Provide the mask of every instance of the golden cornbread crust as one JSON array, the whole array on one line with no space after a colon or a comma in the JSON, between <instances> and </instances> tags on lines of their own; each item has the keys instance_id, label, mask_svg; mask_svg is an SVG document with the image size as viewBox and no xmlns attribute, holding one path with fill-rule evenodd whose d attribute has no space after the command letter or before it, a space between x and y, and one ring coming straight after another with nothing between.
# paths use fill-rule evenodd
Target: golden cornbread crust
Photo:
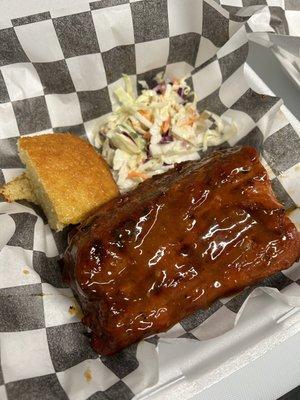
<instances>
[{"instance_id":1,"label":"golden cornbread crust","mask_svg":"<svg viewBox=\"0 0 300 400\"><path fill-rule=\"evenodd\" d=\"M67 132L62 134L45 134L36 136L20 138L18 143L21 160L26 164L27 174L39 203L43 207L48 219L53 213L58 223L53 222L53 217L50 225L56 229L61 229L65 225L79 223L97 207L118 195L118 189L115 183L106 163L88 142Z\"/></svg>"}]
</instances>

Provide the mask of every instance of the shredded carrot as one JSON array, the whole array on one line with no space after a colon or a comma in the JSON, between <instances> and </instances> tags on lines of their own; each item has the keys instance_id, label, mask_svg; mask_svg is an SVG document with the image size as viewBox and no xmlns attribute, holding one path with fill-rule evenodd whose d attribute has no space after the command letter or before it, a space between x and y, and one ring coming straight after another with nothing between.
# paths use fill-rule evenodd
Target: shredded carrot
<instances>
[{"instance_id":1,"label":"shredded carrot","mask_svg":"<svg viewBox=\"0 0 300 400\"><path fill-rule=\"evenodd\" d=\"M131 171L127 176L127 178L133 179L136 178L140 178L144 180L148 179L148 177L145 173L137 171Z\"/></svg>"},{"instance_id":2,"label":"shredded carrot","mask_svg":"<svg viewBox=\"0 0 300 400\"><path fill-rule=\"evenodd\" d=\"M150 132L147 132L143 133L143 138L146 140L150 140L151 139L151 135Z\"/></svg>"},{"instance_id":3,"label":"shredded carrot","mask_svg":"<svg viewBox=\"0 0 300 400\"><path fill-rule=\"evenodd\" d=\"M165 133L163 134L167 133L168 129L169 131L170 125L170 117L168 117L168 119L164 121L163 122L161 127L162 133Z\"/></svg>"},{"instance_id":4,"label":"shredded carrot","mask_svg":"<svg viewBox=\"0 0 300 400\"><path fill-rule=\"evenodd\" d=\"M181 121L178 125L181 126L186 126L184 125L192 126L193 124L199 117L193 109L190 113L190 115L186 118Z\"/></svg>"},{"instance_id":5,"label":"shredded carrot","mask_svg":"<svg viewBox=\"0 0 300 400\"><path fill-rule=\"evenodd\" d=\"M142 116L146 118L150 121L153 122L153 117L151 113L151 111L147 110L139 110L139 112Z\"/></svg>"},{"instance_id":6,"label":"shredded carrot","mask_svg":"<svg viewBox=\"0 0 300 400\"><path fill-rule=\"evenodd\" d=\"M177 124L180 126L186 126L184 125L192 126L195 121L196 121L196 117L195 116L191 116L183 120L179 123Z\"/></svg>"},{"instance_id":7,"label":"shredded carrot","mask_svg":"<svg viewBox=\"0 0 300 400\"><path fill-rule=\"evenodd\" d=\"M188 123L187 124L191 126L193 125L196 120L196 118L197 117L193 116L188 119Z\"/></svg>"}]
</instances>

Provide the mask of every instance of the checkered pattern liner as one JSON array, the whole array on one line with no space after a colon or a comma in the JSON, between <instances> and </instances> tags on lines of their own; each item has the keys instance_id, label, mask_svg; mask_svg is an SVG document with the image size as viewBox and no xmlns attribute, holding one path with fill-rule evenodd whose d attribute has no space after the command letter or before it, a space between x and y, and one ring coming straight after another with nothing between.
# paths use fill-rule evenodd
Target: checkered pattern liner
<instances>
[{"instance_id":1,"label":"checkered pattern liner","mask_svg":"<svg viewBox=\"0 0 300 400\"><path fill-rule=\"evenodd\" d=\"M135 83L141 79L151 80L157 72L164 71L170 76L190 74L189 82L199 97L198 109L208 109L235 119L238 125L238 136L225 145L251 144L259 150L272 179L272 185L280 200L290 209L300 205L300 193L295 188L300 166L300 137L283 114L280 100L274 97L262 96L252 91L245 77L244 68L248 52L248 33L257 29L250 12L240 13L242 7L260 4L264 7L265 18L260 19L260 31L288 34L293 24L294 13L300 8L293 0L262 0L258 3L250 0L219 1L207 0L145 0L139 1L103 0L94 2L84 11L58 10L12 20L10 25L0 31L0 185L21 173L23 167L17 155L16 143L20 136L37 132L52 132L69 131L92 139L92 126L114 107L113 89L121 83L121 73L129 74ZM0 344L1 354L0 377L0 399L18 400L33 399L104 399L130 399L147 385L158 336L131 347L112 357L100 357L90 348L89 335L74 311L78 309L71 291L63 283L58 259L66 244L66 233L52 233L40 209L23 202L8 205L0 201ZM231 327L238 310L251 289L247 289L234 297L217 301L207 310L197 312L160 336L193 338L201 341L203 334L203 326L214 323L214 331L216 335ZM300 283L300 269L296 266L264 281L261 285L274 286L281 290L295 289ZM251 12L260 12L258 7L252 7Z\"/></svg>"}]
</instances>

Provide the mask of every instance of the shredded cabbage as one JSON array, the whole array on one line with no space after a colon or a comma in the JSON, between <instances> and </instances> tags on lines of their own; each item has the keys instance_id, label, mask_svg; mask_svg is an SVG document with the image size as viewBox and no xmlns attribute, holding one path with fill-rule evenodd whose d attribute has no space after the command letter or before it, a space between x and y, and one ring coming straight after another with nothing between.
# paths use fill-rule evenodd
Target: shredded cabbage
<instances>
[{"instance_id":1,"label":"shredded cabbage","mask_svg":"<svg viewBox=\"0 0 300 400\"><path fill-rule=\"evenodd\" d=\"M143 89L139 96L135 96L130 77L124 75L124 87L118 87L114 93L120 105L117 109L108 116L104 124L95 127L95 142L111 168L121 192L125 192L132 189L144 180L154 175L162 173L173 167L175 163L191 160L196 160L200 158L199 151L205 151L208 147L218 145L224 142L237 131L236 124L228 118L221 118L214 113L206 110L200 113L197 109L197 99L195 95L187 84L185 78L168 81L161 75L156 77L156 86L151 90L145 81L139 82Z\"/></svg>"}]
</instances>

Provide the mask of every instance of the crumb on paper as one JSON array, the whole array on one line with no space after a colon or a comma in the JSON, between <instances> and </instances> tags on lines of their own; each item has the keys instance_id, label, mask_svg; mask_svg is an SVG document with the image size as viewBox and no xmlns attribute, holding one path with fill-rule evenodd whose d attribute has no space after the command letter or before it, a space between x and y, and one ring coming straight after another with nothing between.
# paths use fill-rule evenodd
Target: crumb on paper
<instances>
[{"instance_id":1,"label":"crumb on paper","mask_svg":"<svg viewBox=\"0 0 300 400\"><path fill-rule=\"evenodd\" d=\"M76 315L76 309L72 304L69 308L69 314L73 316L74 315Z\"/></svg>"},{"instance_id":2,"label":"crumb on paper","mask_svg":"<svg viewBox=\"0 0 300 400\"><path fill-rule=\"evenodd\" d=\"M90 382L92 379L92 373L90 369L91 368L87 368L84 373L84 377L87 382Z\"/></svg>"},{"instance_id":3,"label":"crumb on paper","mask_svg":"<svg viewBox=\"0 0 300 400\"><path fill-rule=\"evenodd\" d=\"M80 320L82 317L82 312L79 306L74 305L70 305L68 311L71 316L77 316Z\"/></svg>"},{"instance_id":4,"label":"crumb on paper","mask_svg":"<svg viewBox=\"0 0 300 400\"><path fill-rule=\"evenodd\" d=\"M22 272L23 272L24 275L26 275L30 274L30 271L25 267Z\"/></svg>"}]
</instances>

